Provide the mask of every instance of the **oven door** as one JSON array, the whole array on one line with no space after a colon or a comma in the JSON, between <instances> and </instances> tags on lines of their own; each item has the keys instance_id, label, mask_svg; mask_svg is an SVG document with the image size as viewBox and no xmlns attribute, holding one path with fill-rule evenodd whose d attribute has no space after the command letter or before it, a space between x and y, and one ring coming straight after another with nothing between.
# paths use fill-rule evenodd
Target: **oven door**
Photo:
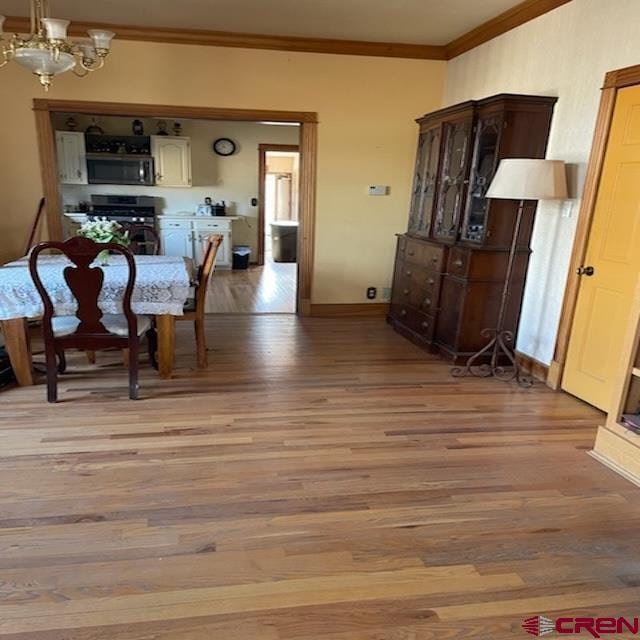
<instances>
[{"instance_id":1,"label":"oven door","mask_svg":"<svg viewBox=\"0 0 640 640\"><path fill-rule=\"evenodd\" d=\"M154 185L153 158L123 158L118 156L110 158L87 158L88 183L93 184L149 185Z\"/></svg>"}]
</instances>

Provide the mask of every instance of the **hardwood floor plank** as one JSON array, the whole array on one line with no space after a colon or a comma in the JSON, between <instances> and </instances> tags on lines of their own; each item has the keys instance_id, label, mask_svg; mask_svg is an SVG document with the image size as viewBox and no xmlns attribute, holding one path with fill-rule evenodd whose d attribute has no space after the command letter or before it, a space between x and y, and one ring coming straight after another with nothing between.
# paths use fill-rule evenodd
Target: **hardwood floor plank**
<instances>
[{"instance_id":1,"label":"hardwood floor plank","mask_svg":"<svg viewBox=\"0 0 640 640\"><path fill-rule=\"evenodd\" d=\"M61 376L59 405L47 405L42 384L0 392L0 635L10 640L352 640L498 640L515 637L526 614L631 614L640 597L640 493L587 455L602 415L581 402L538 384L528 391L493 380L450 378L449 365L409 344L376 318L336 319L212 315L208 318L209 370L198 371L190 327L178 326L176 363L172 380L162 380L145 365L141 371L142 400L128 401L126 375L117 352L101 352L96 365L88 364L81 353L68 353L69 373Z\"/></svg>"}]
</instances>

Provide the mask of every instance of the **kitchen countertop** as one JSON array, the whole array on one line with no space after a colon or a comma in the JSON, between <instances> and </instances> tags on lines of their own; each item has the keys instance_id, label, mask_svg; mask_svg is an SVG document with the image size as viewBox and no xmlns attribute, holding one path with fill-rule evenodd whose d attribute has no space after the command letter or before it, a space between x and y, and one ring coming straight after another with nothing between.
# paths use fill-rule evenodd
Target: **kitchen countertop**
<instances>
[{"instance_id":1,"label":"kitchen countertop","mask_svg":"<svg viewBox=\"0 0 640 640\"><path fill-rule=\"evenodd\" d=\"M243 216L198 216L194 214L190 215L172 214L158 214L155 220L165 219L202 220L230 220L232 221L241 219ZM98 215L93 212L71 211L73 212L64 212L65 216L72 218L73 217L88 216Z\"/></svg>"}]
</instances>

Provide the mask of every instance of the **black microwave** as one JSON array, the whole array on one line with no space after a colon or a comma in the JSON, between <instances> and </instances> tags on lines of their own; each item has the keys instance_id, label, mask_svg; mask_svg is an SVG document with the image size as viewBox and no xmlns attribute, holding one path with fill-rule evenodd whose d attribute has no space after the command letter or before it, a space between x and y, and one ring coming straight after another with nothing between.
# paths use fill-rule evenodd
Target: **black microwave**
<instances>
[{"instance_id":1,"label":"black microwave","mask_svg":"<svg viewBox=\"0 0 640 640\"><path fill-rule=\"evenodd\" d=\"M116 154L111 155L103 154L87 154L87 171L89 184L151 185L155 183L153 157L144 157L132 155Z\"/></svg>"}]
</instances>

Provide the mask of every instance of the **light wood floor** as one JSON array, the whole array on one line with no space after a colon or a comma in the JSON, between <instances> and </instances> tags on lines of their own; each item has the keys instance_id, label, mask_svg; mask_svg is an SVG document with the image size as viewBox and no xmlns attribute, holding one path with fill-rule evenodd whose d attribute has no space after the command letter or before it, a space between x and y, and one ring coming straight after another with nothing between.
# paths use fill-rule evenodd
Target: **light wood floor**
<instances>
[{"instance_id":1,"label":"light wood floor","mask_svg":"<svg viewBox=\"0 0 640 640\"><path fill-rule=\"evenodd\" d=\"M246 270L216 270L213 276L207 298L207 313L236 313L240 314L261 313L296 313L296 273L297 265L293 263L277 263L267 259L264 266L251 266Z\"/></svg>"},{"instance_id":2,"label":"light wood floor","mask_svg":"<svg viewBox=\"0 0 640 640\"><path fill-rule=\"evenodd\" d=\"M211 369L197 374L191 332L185 322L178 327L177 377L165 382L144 368L142 401L126 401L126 377L115 354L99 354L96 369L74 354L60 390L61 404L47 406L43 386L0 392L0 636L18 640L428 640L526 638L519 625L526 615L636 615L640 594L640 491L587 456L601 415L584 404L539 385L528 391L492 380L450 379L447 365L403 340L378 319L298 319L294 316L228 317L210 318Z\"/></svg>"}]
</instances>

